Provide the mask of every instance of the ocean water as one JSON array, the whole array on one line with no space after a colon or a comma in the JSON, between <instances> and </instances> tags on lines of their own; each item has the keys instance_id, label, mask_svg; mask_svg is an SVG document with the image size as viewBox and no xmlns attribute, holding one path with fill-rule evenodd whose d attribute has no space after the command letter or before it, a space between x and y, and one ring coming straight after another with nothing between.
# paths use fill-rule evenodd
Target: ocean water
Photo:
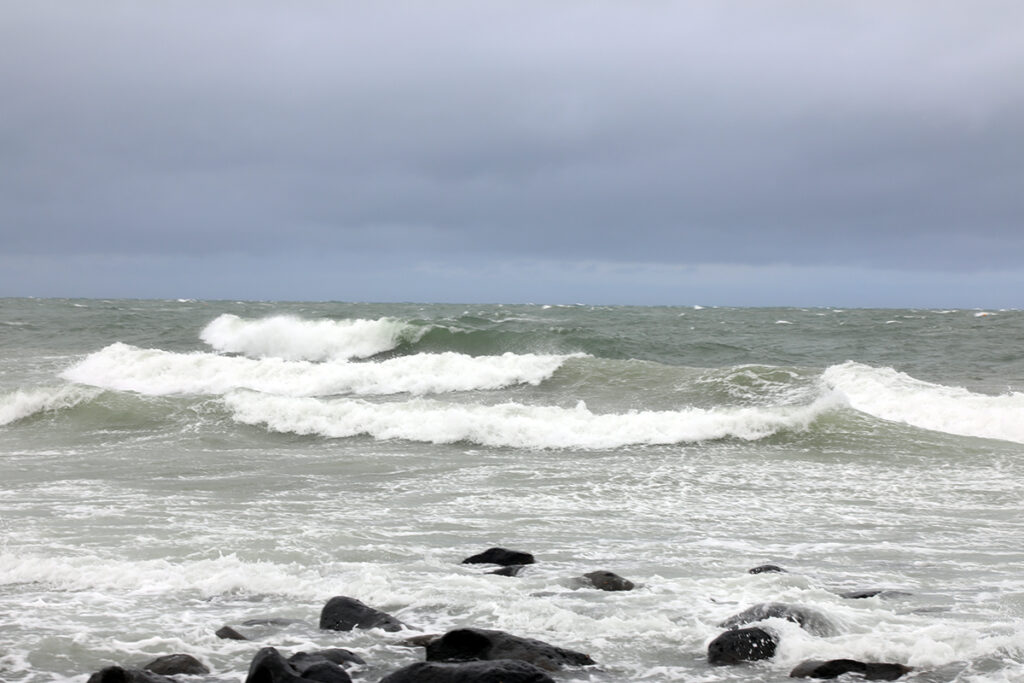
<instances>
[{"instance_id":1,"label":"ocean water","mask_svg":"<svg viewBox=\"0 0 1024 683\"><path fill-rule=\"evenodd\" d=\"M369 683L423 656L403 638L465 626L499 629L589 653L599 665L554 673L558 681L783 681L801 660L841 658L906 663L911 681L1024 681L1024 311L773 309L0 299L0 680L13 682L80 681L106 665L138 666L159 655L185 652L209 664L217 681L242 681L255 650L271 644L284 652L346 646L368 661L352 675ZM825 613L834 630L818 636L780 619L767 620L781 640L774 659L735 667L711 667L704 655L722 620L762 601L802 605ZM396 616L412 628L405 633L318 631L319 610L332 595L349 595ZM518 577L496 576L460 561L493 545L532 552L538 561ZM633 591L612 593L581 586L578 576L597 569L614 571L637 584ZM213 632L230 624L252 640L220 640ZM885 588L890 595L848 600L841 592ZM749 574L764 562L782 565L787 574ZM288 625L248 624L265 619L296 619Z\"/></svg>"}]
</instances>

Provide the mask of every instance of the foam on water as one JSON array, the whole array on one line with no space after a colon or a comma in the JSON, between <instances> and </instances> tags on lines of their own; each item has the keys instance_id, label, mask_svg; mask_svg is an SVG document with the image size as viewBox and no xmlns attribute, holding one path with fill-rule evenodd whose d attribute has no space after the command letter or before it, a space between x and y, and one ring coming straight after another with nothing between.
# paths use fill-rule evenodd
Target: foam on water
<instances>
[{"instance_id":1,"label":"foam on water","mask_svg":"<svg viewBox=\"0 0 1024 683\"><path fill-rule=\"evenodd\" d=\"M287 315L247 320L232 314L222 314L207 325L200 334L202 340L218 351L243 354L250 357L316 361L366 358L393 349L404 341L416 342L429 328L417 328L396 320L385 318L374 320L309 320Z\"/></svg>"},{"instance_id":2,"label":"foam on water","mask_svg":"<svg viewBox=\"0 0 1024 683\"><path fill-rule=\"evenodd\" d=\"M955 435L998 439L1024 444L1024 393L1015 392L997 396L974 393L963 388L934 384L917 379L888 367L876 367L854 362L848 362L830 367L823 373L823 382L841 394L853 408L878 418Z\"/></svg>"},{"instance_id":3,"label":"foam on water","mask_svg":"<svg viewBox=\"0 0 1024 683\"><path fill-rule=\"evenodd\" d=\"M132 391L147 395L220 394L240 388L289 396L318 396L339 394L378 395L407 392L418 395L443 392L496 389L518 384L538 384L551 376L570 356L507 353L499 356L474 357L450 352L399 357L373 363L288 361L277 358L257 359L202 353L175 353L154 349L142 349L121 343L115 343L91 355L61 374L66 379L83 384L121 391Z\"/></svg>"},{"instance_id":4,"label":"foam on water","mask_svg":"<svg viewBox=\"0 0 1024 683\"><path fill-rule=\"evenodd\" d=\"M68 385L56 387L44 387L26 391L20 390L0 396L0 427L41 412L63 410L94 398L100 393L97 389Z\"/></svg>"},{"instance_id":5,"label":"foam on water","mask_svg":"<svg viewBox=\"0 0 1024 683\"><path fill-rule=\"evenodd\" d=\"M463 441L496 447L604 449L635 445L689 443L733 437L746 440L759 440L783 430L806 430L819 416L839 405L828 394L810 405L706 410L695 408L673 411L634 411L612 414L594 414L581 401L574 410L555 406L534 406L511 402L498 405L456 405L422 399L382 404L352 399L327 400L271 396L247 392L231 392L224 400L238 422L253 425L264 425L272 431L339 438L366 434L378 439L399 439L440 444Z\"/></svg>"}]
</instances>

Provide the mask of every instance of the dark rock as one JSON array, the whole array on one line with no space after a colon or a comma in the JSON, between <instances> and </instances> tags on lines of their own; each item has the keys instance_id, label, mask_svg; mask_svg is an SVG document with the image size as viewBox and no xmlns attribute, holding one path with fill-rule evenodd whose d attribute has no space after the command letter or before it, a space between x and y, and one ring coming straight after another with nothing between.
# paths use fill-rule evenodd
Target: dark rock
<instances>
[{"instance_id":1,"label":"dark rock","mask_svg":"<svg viewBox=\"0 0 1024 683\"><path fill-rule=\"evenodd\" d=\"M281 655L275 648L267 647L258 651L251 662L245 683L297 683L309 681L315 681L319 683L352 683L351 678L341 666L322 658L300 671Z\"/></svg>"},{"instance_id":2,"label":"dark rock","mask_svg":"<svg viewBox=\"0 0 1024 683\"><path fill-rule=\"evenodd\" d=\"M498 547L493 547L483 552L465 559L461 562L464 564L477 564L484 563L497 564L505 566L520 564L518 565L534 564L535 560L532 554L520 551L516 551Z\"/></svg>"},{"instance_id":3,"label":"dark rock","mask_svg":"<svg viewBox=\"0 0 1024 683\"><path fill-rule=\"evenodd\" d=\"M401 669L381 679L380 683L555 683L543 670L526 662L515 660L494 660L451 663L439 662L420 662Z\"/></svg>"},{"instance_id":4,"label":"dark rock","mask_svg":"<svg viewBox=\"0 0 1024 683\"><path fill-rule=\"evenodd\" d=\"M86 683L177 683L174 679L152 672L140 669L126 668L118 666L110 666L92 674Z\"/></svg>"},{"instance_id":5,"label":"dark rock","mask_svg":"<svg viewBox=\"0 0 1024 683\"><path fill-rule=\"evenodd\" d=\"M173 654L156 658L141 668L160 675L169 676L177 674L194 675L210 674L210 669L193 656L186 654Z\"/></svg>"},{"instance_id":6,"label":"dark rock","mask_svg":"<svg viewBox=\"0 0 1024 683\"><path fill-rule=\"evenodd\" d=\"M343 648L329 648L312 652L298 652L288 658L288 662L301 673L313 665L325 660L346 668L351 665L365 665L366 661L351 651Z\"/></svg>"},{"instance_id":7,"label":"dark rock","mask_svg":"<svg viewBox=\"0 0 1024 683\"><path fill-rule=\"evenodd\" d=\"M887 681L896 680L909 672L913 671L913 668L897 663L866 663L864 672L866 680L882 680Z\"/></svg>"},{"instance_id":8,"label":"dark rock","mask_svg":"<svg viewBox=\"0 0 1024 683\"><path fill-rule=\"evenodd\" d=\"M792 605L781 603L762 603L752 607L719 623L718 627L733 628L771 618L779 618L794 622L812 634L825 637L836 635L838 631L836 624L823 613L814 609L798 605Z\"/></svg>"},{"instance_id":9,"label":"dark rock","mask_svg":"<svg viewBox=\"0 0 1024 683\"><path fill-rule=\"evenodd\" d=\"M913 669L909 667L894 663L866 663L849 659L826 660L809 660L801 663L790 672L790 677L801 678L833 679L848 673L855 673L862 674L866 680L896 680Z\"/></svg>"},{"instance_id":10,"label":"dark rock","mask_svg":"<svg viewBox=\"0 0 1024 683\"><path fill-rule=\"evenodd\" d=\"M775 655L777 643L777 637L762 628L735 629L724 632L714 639L708 646L708 662L713 665L723 665L736 664L741 662L768 659Z\"/></svg>"},{"instance_id":11,"label":"dark rock","mask_svg":"<svg viewBox=\"0 0 1024 683\"><path fill-rule=\"evenodd\" d=\"M591 583L595 588L606 591L627 591L631 590L635 587L633 583L626 579L610 571L595 571L583 575L583 578Z\"/></svg>"},{"instance_id":12,"label":"dark rock","mask_svg":"<svg viewBox=\"0 0 1024 683\"><path fill-rule=\"evenodd\" d=\"M592 665L596 663L588 655L554 646L542 641L515 636L502 631L471 628L450 631L426 646L426 661L456 661L512 659L525 661L548 670L555 670L565 665L574 666Z\"/></svg>"},{"instance_id":13,"label":"dark rock","mask_svg":"<svg viewBox=\"0 0 1024 683\"><path fill-rule=\"evenodd\" d=\"M874 597L889 598L904 597L912 594L900 591L883 589L866 589L864 590L857 590L840 593L840 596L847 599L862 599Z\"/></svg>"},{"instance_id":14,"label":"dark rock","mask_svg":"<svg viewBox=\"0 0 1024 683\"><path fill-rule=\"evenodd\" d=\"M512 564L487 573L490 574L513 577L517 576L525 569L526 565L522 564Z\"/></svg>"},{"instance_id":15,"label":"dark rock","mask_svg":"<svg viewBox=\"0 0 1024 683\"><path fill-rule=\"evenodd\" d=\"M752 568L747 572L751 574L772 573L788 573L788 571L776 565L770 564L765 564Z\"/></svg>"},{"instance_id":16,"label":"dark rock","mask_svg":"<svg viewBox=\"0 0 1024 683\"><path fill-rule=\"evenodd\" d=\"M406 626L391 615L370 607L355 598L343 596L337 596L330 599L322 610L319 623L319 628L324 630L349 631L356 628L361 629L379 628L385 631L392 632L400 630Z\"/></svg>"},{"instance_id":17,"label":"dark rock","mask_svg":"<svg viewBox=\"0 0 1024 683\"><path fill-rule=\"evenodd\" d=\"M216 631L215 634L218 638L236 640L250 640L248 638L229 626L226 625Z\"/></svg>"}]
</instances>

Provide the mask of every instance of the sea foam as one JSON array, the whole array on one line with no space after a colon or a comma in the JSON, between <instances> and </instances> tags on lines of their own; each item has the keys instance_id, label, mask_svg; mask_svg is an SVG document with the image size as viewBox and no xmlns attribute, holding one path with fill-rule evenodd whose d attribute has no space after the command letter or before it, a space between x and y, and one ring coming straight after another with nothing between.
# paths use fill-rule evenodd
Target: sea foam
<instances>
[{"instance_id":1,"label":"sea foam","mask_svg":"<svg viewBox=\"0 0 1024 683\"><path fill-rule=\"evenodd\" d=\"M292 398L244 392L226 394L224 401L240 423L265 426L272 431L339 438L366 434L378 439L399 439L440 444L464 441L493 447L604 449L635 445L690 443L731 437L755 441L783 430L806 429L818 416L836 405L829 395L805 406L705 410L696 408L674 411L636 411L612 414L593 413L581 402L574 408L526 405L512 402L496 405L456 405L424 399L382 404L356 399L336 399Z\"/></svg>"},{"instance_id":2,"label":"sea foam","mask_svg":"<svg viewBox=\"0 0 1024 683\"><path fill-rule=\"evenodd\" d=\"M121 343L116 343L90 355L61 374L64 378L82 384L149 395L218 394L238 389L246 389L289 396L319 396L339 394L378 395L398 393L425 394L459 391L496 389L518 384L538 384L551 376L570 356L515 354L475 357L451 352L398 357L378 362L328 362L288 361L277 358L257 359L223 356L204 352L174 353L156 349L144 349Z\"/></svg>"},{"instance_id":3,"label":"sea foam","mask_svg":"<svg viewBox=\"0 0 1024 683\"><path fill-rule=\"evenodd\" d=\"M1024 394L1015 392L997 396L975 393L963 388L934 384L917 379L889 367L875 367L850 361L830 367L823 373L823 382L841 394L853 408L878 418L930 430L965 436L998 439L1024 444Z\"/></svg>"},{"instance_id":4,"label":"sea foam","mask_svg":"<svg viewBox=\"0 0 1024 683\"><path fill-rule=\"evenodd\" d=\"M201 339L217 351L242 354L250 357L316 361L365 358L393 349L404 341L415 342L430 328L417 328L396 320L385 318L374 320L332 320L328 319L308 320L292 316L275 316L254 320L247 320L231 314L223 314L209 323L200 334Z\"/></svg>"},{"instance_id":5,"label":"sea foam","mask_svg":"<svg viewBox=\"0 0 1024 683\"><path fill-rule=\"evenodd\" d=\"M95 389L70 385L65 385L58 387L47 387L24 391L20 390L0 397L0 426L5 425L41 412L61 410L72 407L82 402L90 400L101 392Z\"/></svg>"}]
</instances>

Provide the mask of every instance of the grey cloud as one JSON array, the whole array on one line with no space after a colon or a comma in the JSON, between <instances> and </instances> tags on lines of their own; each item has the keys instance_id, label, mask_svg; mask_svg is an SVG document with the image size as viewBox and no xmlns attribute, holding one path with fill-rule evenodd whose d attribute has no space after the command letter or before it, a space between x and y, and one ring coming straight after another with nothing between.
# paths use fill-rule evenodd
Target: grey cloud
<instances>
[{"instance_id":1,"label":"grey cloud","mask_svg":"<svg viewBox=\"0 0 1024 683\"><path fill-rule=\"evenodd\" d=\"M0 90L8 95L0 123L0 236L7 252L258 253L289 248L479 254L688 263L805 263L957 270L1018 265L1024 261L1024 165L1017 151L1024 148L1024 6L1008 2L795 3L359 3L51 3L43 1L9 7L0 38L11 58L0 65Z\"/></svg>"}]
</instances>

